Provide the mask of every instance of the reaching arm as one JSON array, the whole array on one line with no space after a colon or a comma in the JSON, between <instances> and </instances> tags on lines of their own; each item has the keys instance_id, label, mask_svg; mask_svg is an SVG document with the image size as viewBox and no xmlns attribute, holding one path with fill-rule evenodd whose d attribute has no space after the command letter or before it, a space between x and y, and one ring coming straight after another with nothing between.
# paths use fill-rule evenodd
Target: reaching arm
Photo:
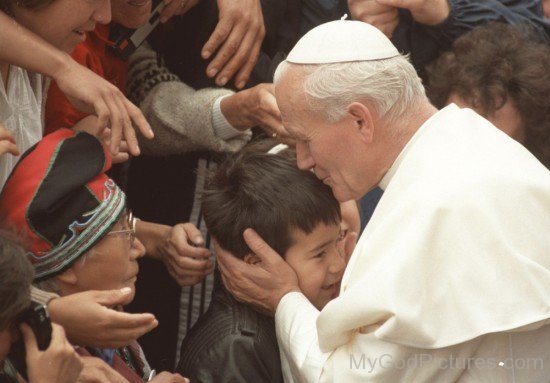
<instances>
[{"instance_id":1,"label":"reaching arm","mask_svg":"<svg viewBox=\"0 0 550 383\"><path fill-rule=\"evenodd\" d=\"M95 113L98 117L97 127L99 132L109 124L112 131L111 150L114 154L118 153L118 149L120 142L123 137L127 140L131 154L139 155L139 149L132 124L147 138L153 138L153 133L140 110L127 99L117 88L88 69L77 63L67 54L57 49L42 39L26 29L4 13L0 12L0 60L19 66L34 72L41 73L54 79L60 88L69 98L72 104L81 110L90 113Z\"/></svg>"}]
</instances>

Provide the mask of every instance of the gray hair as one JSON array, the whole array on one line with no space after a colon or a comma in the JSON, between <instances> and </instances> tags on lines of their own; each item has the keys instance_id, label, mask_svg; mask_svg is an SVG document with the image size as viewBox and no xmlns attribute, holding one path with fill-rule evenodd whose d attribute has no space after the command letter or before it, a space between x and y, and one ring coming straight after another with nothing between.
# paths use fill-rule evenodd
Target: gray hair
<instances>
[{"instance_id":1,"label":"gray hair","mask_svg":"<svg viewBox=\"0 0 550 383\"><path fill-rule=\"evenodd\" d=\"M34 282L33 283L34 286L41 290L48 292L55 293L59 295L60 291L59 284L55 276L52 276L48 278L40 281ZM92 248L80 256L75 263L77 262L84 266L86 261L88 257L92 256L97 252Z\"/></svg>"},{"instance_id":2,"label":"gray hair","mask_svg":"<svg viewBox=\"0 0 550 383\"><path fill-rule=\"evenodd\" d=\"M302 85L310 110L319 115L330 123L340 121L346 114L348 105L354 102L368 102L372 104L378 115L392 121L396 120L408 111L414 110L419 100L426 100L424 88L420 79L407 57L400 55L392 58L379 60L311 65L292 64L284 60L275 71L274 83L278 82L287 69L292 65L299 66L305 75Z\"/></svg>"}]
</instances>

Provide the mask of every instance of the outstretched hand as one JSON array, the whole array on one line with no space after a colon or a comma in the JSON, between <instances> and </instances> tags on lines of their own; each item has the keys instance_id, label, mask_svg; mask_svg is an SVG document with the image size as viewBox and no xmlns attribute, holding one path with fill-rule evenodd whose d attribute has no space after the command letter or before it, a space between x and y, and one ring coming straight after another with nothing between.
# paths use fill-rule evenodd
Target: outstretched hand
<instances>
[{"instance_id":1,"label":"outstretched hand","mask_svg":"<svg viewBox=\"0 0 550 383\"><path fill-rule=\"evenodd\" d=\"M216 54L207 68L206 74L210 77L215 77L217 86L225 86L235 74L235 86L240 90L245 86L258 59L262 43L265 36L265 27L260 0L217 0L219 12L219 21L213 33L203 47L201 54L203 59L210 59L215 52Z\"/></svg>"},{"instance_id":2,"label":"outstretched hand","mask_svg":"<svg viewBox=\"0 0 550 383\"><path fill-rule=\"evenodd\" d=\"M406 9L410 11L413 18L418 23L426 25L435 25L441 23L446 20L450 13L450 6L448 0L374 0L379 4L393 7Z\"/></svg>"},{"instance_id":3,"label":"outstretched hand","mask_svg":"<svg viewBox=\"0 0 550 383\"><path fill-rule=\"evenodd\" d=\"M154 135L152 130L139 108L130 102L117 87L67 56L66 60L52 76L60 89L68 98L71 103L81 111L96 114L98 118L96 123L98 132L102 131L106 126L112 130L110 148L113 155L118 154L120 143L123 138L127 141L129 152L136 157L140 152L134 126L148 139L152 139Z\"/></svg>"},{"instance_id":4,"label":"outstretched hand","mask_svg":"<svg viewBox=\"0 0 550 383\"><path fill-rule=\"evenodd\" d=\"M252 265L238 259L223 249L216 242L215 247L219 266L225 286L237 300L250 304L262 312L273 315L282 297L292 291L300 291L297 275L291 267L252 229L246 229L243 235L245 241L251 250L261 261Z\"/></svg>"},{"instance_id":5,"label":"outstretched hand","mask_svg":"<svg viewBox=\"0 0 550 383\"><path fill-rule=\"evenodd\" d=\"M130 288L124 288L120 290L100 291L87 291L51 300L48 304L48 309L53 322L63 325L70 341L74 344L86 346L105 348L118 348L129 344L157 326L158 322L153 315L148 313L134 314L117 311L111 308L121 305L127 304L132 297Z\"/></svg>"}]
</instances>

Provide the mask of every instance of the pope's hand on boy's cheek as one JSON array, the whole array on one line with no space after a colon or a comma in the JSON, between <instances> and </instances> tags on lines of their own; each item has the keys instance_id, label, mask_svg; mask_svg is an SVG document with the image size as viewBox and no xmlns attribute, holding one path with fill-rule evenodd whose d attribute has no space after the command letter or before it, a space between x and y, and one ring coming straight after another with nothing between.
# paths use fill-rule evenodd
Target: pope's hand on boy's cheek
<instances>
[{"instance_id":1,"label":"pope's hand on boy's cheek","mask_svg":"<svg viewBox=\"0 0 550 383\"><path fill-rule=\"evenodd\" d=\"M282 297L290 292L300 292L297 275L291 267L256 233L248 228L243 235L246 242L252 251L262 261L254 264L248 264L232 255L215 243L216 255L225 285L237 300L250 304L265 313L273 315Z\"/></svg>"},{"instance_id":2,"label":"pope's hand on boy's cheek","mask_svg":"<svg viewBox=\"0 0 550 383\"><path fill-rule=\"evenodd\" d=\"M189 223L174 225L163 240L158 248L161 258L167 267L168 271L180 286L188 286L196 284L213 271L213 265L210 259L211 253L208 249L204 248L204 241L200 232L195 226Z\"/></svg>"}]
</instances>

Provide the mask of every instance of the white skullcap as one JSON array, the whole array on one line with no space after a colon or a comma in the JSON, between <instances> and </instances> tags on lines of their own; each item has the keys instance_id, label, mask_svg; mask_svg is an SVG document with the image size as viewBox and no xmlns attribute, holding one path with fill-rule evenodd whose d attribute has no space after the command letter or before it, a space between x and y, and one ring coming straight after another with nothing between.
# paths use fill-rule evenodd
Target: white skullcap
<instances>
[{"instance_id":1,"label":"white skullcap","mask_svg":"<svg viewBox=\"0 0 550 383\"><path fill-rule=\"evenodd\" d=\"M367 61L385 59L398 56L399 52L392 43L382 32L372 25L360 21L338 20L319 25L312 29L299 40L286 59L289 63L300 64L322 64L361 61Z\"/></svg>"}]
</instances>

